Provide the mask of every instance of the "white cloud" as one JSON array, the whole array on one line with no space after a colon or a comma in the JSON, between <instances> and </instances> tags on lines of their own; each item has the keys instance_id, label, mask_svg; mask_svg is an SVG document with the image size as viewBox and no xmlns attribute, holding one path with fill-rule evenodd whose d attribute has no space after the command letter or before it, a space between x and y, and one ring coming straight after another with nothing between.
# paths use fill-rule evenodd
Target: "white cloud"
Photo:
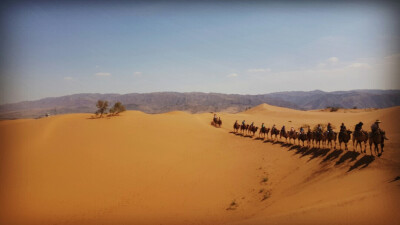
<instances>
[{"instance_id":1,"label":"white cloud","mask_svg":"<svg viewBox=\"0 0 400 225\"><path fill-rule=\"evenodd\" d=\"M107 76L111 76L111 73L105 72L99 72L95 74L95 76L99 76L102 77Z\"/></svg>"},{"instance_id":2,"label":"white cloud","mask_svg":"<svg viewBox=\"0 0 400 225\"><path fill-rule=\"evenodd\" d=\"M259 72L269 72L272 70L269 68L264 68L266 69L261 68L259 69L248 69L248 72L254 73Z\"/></svg>"},{"instance_id":3,"label":"white cloud","mask_svg":"<svg viewBox=\"0 0 400 225\"><path fill-rule=\"evenodd\" d=\"M73 78L69 76L65 77L64 76L64 80L73 80Z\"/></svg>"},{"instance_id":4,"label":"white cloud","mask_svg":"<svg viewBox=\"0 0 400 225\"><path fill-rule=\"evenodd\" d=\"M331 63L334 64L338 62L340 60L336 57L332 57L327 60L330 64Z\"/></svg>"},{"instance_id":5,"label":"white cloud","mask_svg":"<svg viewBox=\"0 0 400 225\"><path fill-rule=\"evenodd\" d=\"M228 75L226 76L228 77L237 77L239 75L236 73L232 73Z\"/></svg>"},{"instance_id":6,"label":"white cloud","mask_svg":"<svg viewBox=\"0 0 400 225\"><path fill-rule=\"evenodd\" d=\"M135 74L133 75L137 76L141 76L142 74L143 73L138 71L133 73Z\"/></svg>"}]
</instances>

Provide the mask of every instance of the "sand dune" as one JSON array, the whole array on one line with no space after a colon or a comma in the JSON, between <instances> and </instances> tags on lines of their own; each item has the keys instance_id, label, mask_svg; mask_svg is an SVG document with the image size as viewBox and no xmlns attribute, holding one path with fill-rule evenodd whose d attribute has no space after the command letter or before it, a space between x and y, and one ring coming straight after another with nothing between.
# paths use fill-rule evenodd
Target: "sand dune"
<instances>
[{"instance_id":1,"label":"sand dune","mask_svg":"<svg viewBox=\"0 0 400 225\"><path fill-rule=\"evenodd\" d=\"M177 111L151 115L136 111L128 111L117 117L92 119L90 114L71 114L39 119L0 121L0 180L0 224L253 224L396 224L400 219L400 180L396 179L400 174L400 124L399 119L400 107L349 113L345 112L299 111L264 104L238 114L220 113L223 123L222 128L216 128L210 125L212 114L191 114ZM363 121L365 130L378 118L382 121L381 127L385 130L390 140L385 144L385 152L380 158L358 153L347 151L323 149L308 149L244 137L231 133L233 122L244 120L258 124L264 121L268 127L275 124L279 127L283 125L297 127L307 123L311 126L329 121L338 127L342 121L352 130L357 122Z\"/></svg>"}]
</instances>

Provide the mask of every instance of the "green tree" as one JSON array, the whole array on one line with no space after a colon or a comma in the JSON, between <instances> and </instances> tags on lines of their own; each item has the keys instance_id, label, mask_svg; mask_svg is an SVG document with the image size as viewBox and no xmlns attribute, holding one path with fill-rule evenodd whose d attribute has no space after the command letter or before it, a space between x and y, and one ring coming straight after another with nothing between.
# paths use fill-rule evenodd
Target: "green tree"
<instances>
[{"instance_id":1,"label":"green tree","mask_svg":"<svg viewBox=\"0 0 400 225\"><path fill-rule=\"evenodd\" d=\"M120 102L116 102L112 108L110 108L109 112L113 115L117 115L121 112L126 111L126 109L124 105Z\"/></svg>"},{"instance_id":2,"label":"green tree","mask_svg":"<svg viewBox=\"0 0 400 225\"><path fill-rule=\"evenodd\" d=\"M98 103L97 101L96 106L98 109L95 114L97 115L101 114L100 115L101 118L102 116L106 111L108 107L108 101L98 100Z\"/></svg>"}]
</instances>

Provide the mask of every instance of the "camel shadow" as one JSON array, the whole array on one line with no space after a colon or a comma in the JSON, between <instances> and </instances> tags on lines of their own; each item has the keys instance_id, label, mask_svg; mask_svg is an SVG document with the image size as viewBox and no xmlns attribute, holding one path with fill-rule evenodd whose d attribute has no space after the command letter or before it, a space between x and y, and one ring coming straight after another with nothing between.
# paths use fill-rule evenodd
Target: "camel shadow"
<instances>
[{"instance_id":1,"label":"camel shadow","mask_svg":"<svg viewBox=\"0 0 400 225\"><path fill-rule=\"evenodd\" d=\"M289 143L282 143L281 146L284 147L289 147L294 145L290 143Z\"/></svg>"},{"instance_id":2,"label":"camel shadow","mask_svg":"<svg viewBox=\"0 0 400 225\"><path fill-rule=\"evenodd\" d=\"M354 161L360 154L359 152L352 151L348 151L343 155L341 156L339 160L335 163L335 165L339 165L343 163L347 160L350 159L350 162Z\"/></svg>"},{"instance_id":3,"label":"camel shadow","mask_svg":"<svg viewBox=\"0 0 400 225\"><path fill-rule=\"evenodd\" d=\"M237 134L237 132L232 131L228 132L232 134Z\"/></svg>"},{"instance_id":4,"label":"camel shadow","mask_svg":"<svg viewBox=\"0 0 400 225\"><path fill-rule=\"evenodd\" d=\"M253 140L264 140L264 138L258 137L257 137Z\"/></svg>"},{"instance_id":5,"label":"camel shadow","mask_svg":"<svg viewBox=\"0 0 400 225\"><path fill-rule=\"evenodd\" d=\"M397 176L397 177L393 179L393 180L388 183L390 183L400 180L400 176Z\"/></svg>"},{"instance_id":6,"label":"camel shadow","mask_svg":"<svg viewBox=\"0 0 400 225\"><path fill-rule=\"evenodd\" d=\"M280 141L276 141L272 143L274 144L272 145L281 144L281 145L286 144L284 142Z\"/></svg>"},{"instance_id":7,"label":"camel shadow","mask_svg":"<svg viewBox=\"0 0 400 225\"><path fill-rule=\"evenodd\" d=\"M310 159L307 161L310 161L314 159L319 157L323 157L328 154L328 152L332 149L328 148L319 148L314 151L310 151L311 156L312 155Z\"/></svg>"},{"instance_id":8,"label":"camel shadow","mask_svg":"<svg viewBox=\"0 0 400 225\"><path fill-rule=\"evenodd\" d=\"M245 135L243 136L242 134L243 137L248 138L253 138L253 136L249 135Z\"/></svg>"},{"instance_id":9,"label":"camel shadow","mask_svg":"<svg viewBox=\"0 0 400 225\"><path fill-rule=\"evenodd\" d=\"M235 133L236 136L243 136L243 134L239 133Z\"/></svg>"},{"instance_id":10,"label":"camel shadow","mask_svg":"<svg viewBox=\"0 0 400 225\"><path fill-rule=\"evenodd\" d=\"M273 141L268 139L263 142L265 143L272 143Z\"/></svg>"},{"instance_id":11,"label":"camel shadow","mask_svg":"<svg viewBox=\"0 0 400 225\"><path fill-rule=\"evenodd\" d=\"M292 146L289 150L289 151L293 150L297 150L296 151L294 154L296 155L301 154L300 158L301 157L303 157L306 153L306 152L310 150L309 148L305 146L306 147L302 147L297 145L298 146Z\"/></svg>"},{"instance_id":12,"label":"camel shadow","mask_svg":"<svg viewBox=\"0 0 400 225\"><path fill-rule=\"evenodd\" d=\"M301 148L301 146L297 145L293 145L295 146L291 146L288 151L297 150Z\"/></svg>"},{"instance_id":13,"label":"camel shadow","mask_svg":"<svg viewBox=\"0 0 400 225\"><path fill-rule=\"evenodd\" d=\"M328 161L332 161L338 158L343 152L343 150L337 149L335 150L326 156L321 163L327 162Z\"/></svg>"},{"instance_id":14,"label":"camel shadow","mask_svg":"<svg viewBox=\"0 0 400 225\"><path fill-rule=\"evenodd\" d=\"M358 169L362 169L366 167L372 162L375 160L375 157L371 155L365 155L360 159L352 166L351 166L347 172L349 172L359 167L361 167Z\"/></svg>"}]
</instances>

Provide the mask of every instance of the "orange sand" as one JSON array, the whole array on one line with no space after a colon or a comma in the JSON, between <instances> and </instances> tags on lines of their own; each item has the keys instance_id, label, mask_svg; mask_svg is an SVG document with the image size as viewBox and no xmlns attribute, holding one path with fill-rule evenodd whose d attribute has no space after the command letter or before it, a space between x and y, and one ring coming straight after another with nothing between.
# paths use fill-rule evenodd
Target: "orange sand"
<instances>
[{"instance_id":1,"label":"orange sand","mask_svg":"<svg viewBox=\"0 0 400 225\"><path fill-rule=\"evenodd\" d=\"M0 224L228 224L396 224L400 219L400 180L394 180L400 173L400 126L399 119L400 107L368 111L336 112L300 111L271 106L264 104L239 114L220 113L223 123L220 129L210 125L212 114L191 114L180 112L151 115L135 111L128 111L117 117L90 120L91 114L74 114L57 116L35 120L29 119L0 122ZM274 122L279 128L285 123L287 127L331 122L338 128L342 121L352 130L357 122L363 121L365 130L378 118L382 121L381 127L387 132L388 139L382 157L373 157L362 154L337 150L325 150L311 151L238 136L230 132L236 118L240 123L244 118L248 122L254 121L258 126L264 121L269 128ZM237 204L227 210L234 200Z\"/></svg>"}]
</instances>

